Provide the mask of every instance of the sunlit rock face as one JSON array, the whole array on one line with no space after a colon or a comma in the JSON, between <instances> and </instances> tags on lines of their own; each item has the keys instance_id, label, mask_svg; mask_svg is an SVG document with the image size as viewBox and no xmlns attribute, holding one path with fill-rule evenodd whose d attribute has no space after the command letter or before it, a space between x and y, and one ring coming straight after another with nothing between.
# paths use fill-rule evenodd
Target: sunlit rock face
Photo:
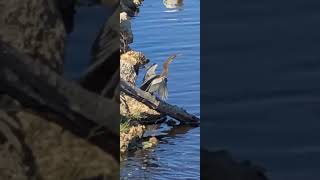
<instances>
[{"instance_id":1,"label":"sunlit rock face","mask_svg":"<svg viewBox=\"0 0 320 180\"><path fill-rule=\"evenodd\" d=\"M179 8L183 6L183 0L163 0L163 4L164 4L166 8L171 9Z\"/></svg>"},{"instance_id":2,"label":"sunlit rock face","mask_svg":"<svg viewBox=\"0 0 320 180\"><path fill-rule=\"evenodd\" d=\"M145 55L141 52L134 51L130 51L126 53L121 55L120 58L120 66L121 64L120 73L121 79L122 79L134 85L135 85L139 71L139 67L140 68L149 62L149 61Z\"/></svg>"}]
</instances>

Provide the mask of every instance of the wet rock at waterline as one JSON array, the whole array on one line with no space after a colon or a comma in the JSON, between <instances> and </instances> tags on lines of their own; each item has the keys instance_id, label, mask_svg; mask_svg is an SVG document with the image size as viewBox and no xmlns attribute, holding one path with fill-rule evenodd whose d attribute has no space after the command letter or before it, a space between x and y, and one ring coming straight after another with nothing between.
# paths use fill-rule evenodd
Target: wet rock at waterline
<instances>
[{"instance_id":1,"label":"wet rock at waterline","mask_svg":"<svg viewBox=\"0 0 320 180\"><path fill-rule=\"evenodd\" d=\"M120 137L120 152L122 153L126 153L124 152L128 151L130 145L132 145L134 143L143 136L145 130L145 126L141 125L136 126L128 127L128 130L123 132L121 132Z\"/></svg>"},{"instance_id":2,"label":"wet rock at waterline","mask_svg":"<svg viewBox=\"0 0 320 180\"><path fill-rule=\"evenodd\" d=\"M148 149L156 146L159 142L159 140L155 137L150 137L148 141L142 142L143 148L144 149Z\"/></svg>"}]
</instances>

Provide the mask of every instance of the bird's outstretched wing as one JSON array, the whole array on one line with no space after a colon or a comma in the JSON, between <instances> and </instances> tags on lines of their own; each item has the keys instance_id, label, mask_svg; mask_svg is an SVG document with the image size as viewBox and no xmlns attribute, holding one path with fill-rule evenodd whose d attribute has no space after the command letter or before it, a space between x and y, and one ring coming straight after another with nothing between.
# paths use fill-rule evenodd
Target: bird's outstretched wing
<instances>
[{"instance_id":1,"label":"bird's outstretched wing","mask_svg":"<svg viewBox=\"0 0 320 180\"><path fill-rule=\"evenodd\" d=\"M151 93L157 92L159 88L159 87L161 84L163 80L163 79L162 77L158 77L153 80L152 81L149 85L146 91L147 91Z\"/></svg>"},{"instance_id":2,"label":"bird's outstretched wing","mask_svg":"<svg viewBox=\"0 0 320 180\"><path fill-rule=\"evenodd\" d=\"M158 77L160 76L157 75L153 77L148 80L145 81L145 83L144 81L140 87L140 89L144 91L148 91L149 88L153 81Z\"/></svg>"},{"instance_id":3,"label":"bird's outstretched wing","mask_svg":"<svg viewBox=\"0 0 320 180\"><path fill-rule=\"evenodd\" d=\"M154 64L150 67L149 67L143 79L143 83L144 83L149 80L156 76L156 72L155 72L158 65L156 64Z\"/></svg>"},{"instance_id":4,"label":"bird's outstretched wing","mask_svg":"<svg viewBox=\"0 0 320 180\"><path fill-rule=\"evenodd\" d=\"M159 85L159 88L158 92L161 99L165 101L166 99L167 101L168 95L167 81L166 77Z\"/></svg>"},{"instance_id":5,"label":"bird's outstretched wing","mask_svg":"<svg viewBox=\"0 0 320 180\"><path fill-rule=\"evenodd\" d=\"M167 78L156 75L156 76L152 78L141 85L140 89L150 93L156 93L156 91L162 100L166 100L168 97L167 80Z\"/></svg>"}]
</instances>

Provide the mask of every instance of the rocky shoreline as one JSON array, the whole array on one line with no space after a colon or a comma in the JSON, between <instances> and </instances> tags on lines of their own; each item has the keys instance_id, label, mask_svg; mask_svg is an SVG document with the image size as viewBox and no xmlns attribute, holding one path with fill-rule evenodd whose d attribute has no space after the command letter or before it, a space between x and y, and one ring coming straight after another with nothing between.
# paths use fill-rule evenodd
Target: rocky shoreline
<instances>
[{"instance_id":1,"label":"rocky shoreline","mask_svg":"<svg viewBox=\"0 0 320 180\"><path fill-rule=\"evenodd\" d=\"M129 47L129 44L133 43L134 36L131 27L131 18L138 13L140 7L143 1L141 0L121 0L120 3L121 10L120 17L120 41L121 45L120 54L120 78L133 85L136 85L137 76L139 75L139 69L148 63L149 63L149 59L141 52L134 50ZM135 147L134 143L135 144L139 141L143 134L145 130L145 125L138 123L142 119L148 119L148 120L161 118L161 114L142 103L120 91L120 113L122 117L123 121L121 122L120 135L120 152L123 154L129 150ZM136 121L137 123L134 125L129 121Z\"/></svg>"}]
</instances>

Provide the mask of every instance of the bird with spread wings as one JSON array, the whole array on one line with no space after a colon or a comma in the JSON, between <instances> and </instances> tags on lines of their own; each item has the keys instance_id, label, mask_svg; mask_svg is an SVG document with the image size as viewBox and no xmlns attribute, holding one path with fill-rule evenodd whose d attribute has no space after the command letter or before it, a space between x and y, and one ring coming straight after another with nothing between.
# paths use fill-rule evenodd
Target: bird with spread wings
<instances>
[{"instance_id":1,"label":"bird with spread wings","mask_svg":"<svg viewBox=\"0 0 320 180\"><path fill-rule=\"evenodd\" d=\"M163 68L161 74L159 75L156 74L156 69L158 65L157 64L153 64L150 68L149 67L143 79L143 82L140 88L141 89L152 94L154 93L158 93L158 94L162 100L166 100L168 97L167 79L169 70L169 66L176 57L177 55L175 54L173 55L171 55L163 64Z\"/></svg>"}]
</instances>

